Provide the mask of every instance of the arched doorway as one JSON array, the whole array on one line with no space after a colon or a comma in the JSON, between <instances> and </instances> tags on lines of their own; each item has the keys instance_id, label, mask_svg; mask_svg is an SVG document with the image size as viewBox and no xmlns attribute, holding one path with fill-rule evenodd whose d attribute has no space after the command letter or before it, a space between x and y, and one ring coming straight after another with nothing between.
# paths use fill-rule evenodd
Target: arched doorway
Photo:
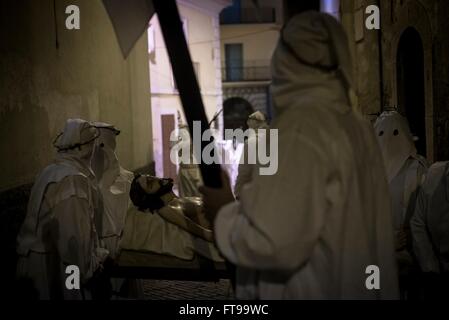
<instances>
[{"instance_id":1,"label":"arched doorway","mask_svg":"<svg viewBox=\"0 0 449 320\"><path fill-rule=\"evenodd\" d=\"M225 100L224 105L224 111L223 115L224 119L224 129L241 129L246 130L247 126L246 122L250 114L254 112L252 105L246 100L239 97L229 98L229 99Z\"/></svg>"},{"instance_id":2,"label":"arched doorway","mask_svg":"<svg viewBox=\"0 0 449 320\"><path fill-rule=\"evenodd\" d=\"M398 108L399 112L406 116L408 120L412 134L420 139L415 143L419 154L426 156L427 152L426 140L425 105L424 49L421 37L416 29L409 27L402 34L399 42L397 54L397 82Z\"/></svg>"}]
</instances>

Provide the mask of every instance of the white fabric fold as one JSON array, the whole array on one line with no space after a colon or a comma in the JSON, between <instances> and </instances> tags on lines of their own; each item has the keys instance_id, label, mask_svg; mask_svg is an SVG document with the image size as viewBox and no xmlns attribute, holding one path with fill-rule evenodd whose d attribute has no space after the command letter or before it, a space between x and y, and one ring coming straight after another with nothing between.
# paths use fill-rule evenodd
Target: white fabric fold
<instances>
[{"instance_id":1,"label":"white fabric fold","mask_svg":"<svg viewBox=\"0 0 449 320\"><path fill-rule=\"evenodd\" d=\"M172 223L165 221L158 213L152 214L139 211L136 207L131 207L128 213L123 237L120 245L122 249L161 254L170 256L185 260L191 260L198 254L217 262L222 262L224 261L217 249L212 243L196 237Z\"/></svg>"}]
</instances>

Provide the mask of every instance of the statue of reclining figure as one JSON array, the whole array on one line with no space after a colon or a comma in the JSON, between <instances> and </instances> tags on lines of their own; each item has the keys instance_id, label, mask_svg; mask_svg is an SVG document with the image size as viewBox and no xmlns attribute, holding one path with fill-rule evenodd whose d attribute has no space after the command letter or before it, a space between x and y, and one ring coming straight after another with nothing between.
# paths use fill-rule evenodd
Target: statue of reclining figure
<instances>
[{"instance_id":1,"label":"statue of reclining figure","mask_svg":"<svg viewBox=\"0 0 449 320\"><path fill-rule=\"evenodd\" d=\"M213 236L210 224L202 210L202 200L198 197L189 197L179 198L173 192L173 181L170 179L163 179L147 175L137 175L133 181L130 192L130 196L133 203L140 211L147 212L151 214L157 213L165 220L178 226L184 230L209 242L213 242Z\"/></svg>"},{"instance_id":2,"label":"statue of reclining figure","mask_svg":"<svg viewBox=\"0 0 449 320\"><path fill-rule=\"evenodd\" d=\"M178 198L172 191L173 183L172 179L163 179L147 175L135 176L131 186L130 197L134 205L128 210L125 227L120 245L121 249L134 251L155 253L172 256L186 260L191 260L197 254L217 262L224 261L214 244L214 239L210 224L203 213L201 197Z\"/></svg>"}]
</instances>

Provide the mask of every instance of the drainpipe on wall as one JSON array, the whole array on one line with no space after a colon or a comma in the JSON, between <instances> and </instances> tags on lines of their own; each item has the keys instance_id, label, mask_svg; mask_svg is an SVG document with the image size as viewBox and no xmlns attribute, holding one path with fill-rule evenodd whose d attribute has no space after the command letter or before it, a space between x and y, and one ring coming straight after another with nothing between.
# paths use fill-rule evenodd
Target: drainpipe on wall
<instances>
[{"instance_id":1,"label":"drainpipe on wall","mask_svg":"<svg viewBox=\"0 0 449 320\"><path fill-rule=\"evenodd\" d=\"M380 112L383 112L385 107L384 102L384 81L383 60L383 56L382 35L382 31L383 21L382 17L381 0L377 0L377 5L379 9L380 15L380 28L378 31L378 39L379 61L379 74L380 82L379 80L380 86Z\"/></svg>"}]
</instances>

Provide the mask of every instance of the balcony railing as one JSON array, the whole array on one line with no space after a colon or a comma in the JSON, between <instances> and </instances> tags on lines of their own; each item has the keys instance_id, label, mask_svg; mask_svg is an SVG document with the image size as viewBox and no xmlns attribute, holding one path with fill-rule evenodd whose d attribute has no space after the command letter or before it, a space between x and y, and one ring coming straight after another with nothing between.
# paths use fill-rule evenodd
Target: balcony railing
<instances>
[{"instance_id":1,"label":"balcony railing","mask_svg":"<svg viewBox=\"0 0 449 320\"><path fill-rule=\"evenodd\" d=\"M222 25L233 24L242 24L265 23L276 23L276 13L275 8L263 7L261 8L241 8L237 10L230 10L228 11L224 10L220 16L220 22Z\"/></svg>"},{"instance_id":2,"label":"balcony railing","mask_svg":"<svg viewBox=\"0 0 449 320\"><path fill-rule=\"evenodd\" d=\"M269 81L271 78L271 74L270 65L269 61L264 61L256 60L254 61L244 61L237 63L228 63L223 64L222 69L222 80L225 82L258 81Z\"/></svg>"}]
</instances>

